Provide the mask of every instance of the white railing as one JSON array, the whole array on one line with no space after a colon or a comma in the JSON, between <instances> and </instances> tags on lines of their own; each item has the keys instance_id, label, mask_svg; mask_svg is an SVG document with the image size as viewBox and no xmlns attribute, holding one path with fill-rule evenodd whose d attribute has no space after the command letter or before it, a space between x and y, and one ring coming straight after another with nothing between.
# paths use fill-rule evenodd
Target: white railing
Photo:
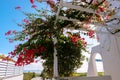
<instances>
[{"instance_id":1,"label":"white railing","mask_svg":"<svg viewBox=\"0 0 120 80\"><path fill-rule=\"evenodd\" d=\"M23 74L23 67L19 66L15 66L13 62L4 61L0 61L0 80L2 78L13 77L18 76Z\"/></svg>"}]
</instances>

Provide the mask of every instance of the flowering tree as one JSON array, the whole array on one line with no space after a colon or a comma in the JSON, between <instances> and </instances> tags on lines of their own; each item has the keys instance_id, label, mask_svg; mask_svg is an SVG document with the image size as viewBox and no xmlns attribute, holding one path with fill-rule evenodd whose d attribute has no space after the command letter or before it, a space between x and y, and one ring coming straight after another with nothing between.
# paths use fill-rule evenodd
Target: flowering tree
<instances>
[{"instance_id":1,"label":"flowering tree","mask_svg":"<svg viewBox=\"0 0 120 80\"><path fill-rule=\"evenodd\" d=\"M83 49L84 51L87 44L84 38L81 37L79 33L66 32L68 33L64 34L64 29L74 28L75 29L85 28L83 29L87 30L83 33L86 35L90 37L90 38L94 37L94 32L89 25L89 23L97 22L102 23L104 22L103 19L106 20L104 19L108 20L113 13L111 10L109 10L107 1L105 0L101 0L101 2L100 2L96 0L90 0L90 2L88 2L85 0L81 0L81 2L77 2L78 0L70 2L73 4L84 8L88 8L93 9L95 13L91 13L74 9L69 8L65 9L60 9L60 11L59 15L66 17L69 19L75 19L79 21L76 21L66 20L60 19L56 20L56 15L59 5L56 5L60 3L60 1L59 0L55 1L51 0L46 0L47 4L50 5L51 11L48 12L47 10L41 11L43 10L38 10L36 5L33 5L32 8L36 8L34 9L40 13L36 14L29 14L25 13L25 14L27 17L28 18L23 20L23 24L17 24L23 28L23 30L19 32L15 31L8 31L5 35L11 36L13 33L13 37L9 37L10 42L15 41L22 41L26 40L23 44L19 44L15 49L14 51L9 53L10 55L8 56L13 57L17 56L18 58L16 62L16 65L20 66L29 64L33 62L37 62L37 60L34 60L38 57L42 57L40 58L45 60L45 62L43 64L44 68L43 73L42 75L46 76L50 76L49 77L53 75L53 59L54 47L57 49L57 53L59 64L58 70L60 76L68 76L76 69L80 67L82 63L83 62L80 62L84 60L84 56L81 53ZM53 36L57 38L57 43L54 45ZM30 0L31 3L34 4L34 0ZM105 12L107 13L101 16L101 13L103 13ZM16 9L20 9L20 7L16 7ZM77 22L80 21L81 23ZM43 11L42 12L42 13L39 12ZM34 18L31 17L35 16L34 17Z\"/></svg>"}]
</instances>

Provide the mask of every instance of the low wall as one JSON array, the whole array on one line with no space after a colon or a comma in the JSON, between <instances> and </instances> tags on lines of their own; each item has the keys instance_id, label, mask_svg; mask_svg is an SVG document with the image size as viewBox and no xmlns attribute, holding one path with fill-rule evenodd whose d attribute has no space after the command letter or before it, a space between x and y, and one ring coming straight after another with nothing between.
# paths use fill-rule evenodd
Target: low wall
<instances>
[{"instance_id":1,"label":"low wall","mask_svg":"<svg viewBox=\"0 0 120 80\"><path fill-rule=\"evenodd\" d=\"M0 60L0 80L23 80L23 66L15 66L15 63L7 61L4 61Z\"/></svg>"},{"instance_id":2,"label":"low wall","mask_svg":"<svg viewBox=\"0 0 120 80\"><path fill-rule=\"evenodd\" d=\"M68 77L60 78L57 80L112 80L110 76L97 76L93 77Z\"/></svg>"},{"instance_id":3,"label":"low wall","mask_svg":"<svg viewBox=\"0 0 120 80\"><path fill-rule=\"evenodd\" d=\"M23 80L23 75L19 75L17 76L13 76L0 79L1 80Z\"/></svg>"}]
</instances>

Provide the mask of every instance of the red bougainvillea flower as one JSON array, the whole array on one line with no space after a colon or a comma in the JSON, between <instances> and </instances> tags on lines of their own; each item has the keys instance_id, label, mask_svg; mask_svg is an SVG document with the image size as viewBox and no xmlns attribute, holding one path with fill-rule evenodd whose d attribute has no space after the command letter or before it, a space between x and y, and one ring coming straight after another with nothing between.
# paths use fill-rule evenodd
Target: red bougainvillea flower
<instances>
[{"instance_id":1,"label":"red bougainvillea flower","mask_svg":"<svg viewBox=\"0 0 120 80\"><path fill-rule=\"evenodd\" d=\"M79 35L73 35L71 36L70 37L70 38L73 44L77 46L77 42L80 40L83 46L86 47L87 45L87 41L86 43L85 38L81 38Z\"/></svg>"},{"instance_id":2,"label":"red bougainvillea flower","mask_svg":"<svg viewBox=\"0 0 120 80\"><path fill-rule=\"evenodd\" d=\"M26 65L31 63L34 62L34 51L36 51L32 49L30 50L24 49L19 55L15 65L17 66L21 66L26 64Z\"/></svg>"},{"instance_id":3,"label":"red bougainvillea flower","mask_svg":"<svg viewBox=\"0 0 120 80\"><path fill-rule=\"evenodd\" d=\"M27 24L29 24L29 20L25 19L22 21Z\"/></svg>"},{"instance_id":4,"label":"red bougainvillea flower","mask_svg":"<svg viewBox=\"0 0 120 80\"><path fill-rule=\"evenodd\" d=\"M17 10L20 10L21 8L22 7L18 6L14 8Z\"/></svg>"},{"instance_id":5,"label":"red bougainvillea flower","mask_svg":"<svg viewBox=\"0 0 120 80\"><path fill-rule=\"evenodd\" d=\"M100 7L98 7L100 11L100 12L104 12L104 8Z\"/></svg>"},{"instance_id":6,"label":"red bougainvillea flower","mask_svg":"<svg viewBox=\"0 0 120 80\"><path fill-rule=\"evenodd\" d=\"M71 37L71 41L74 43L75 43L80 39L77 37L73 37L75 36Z\"/></svg>"},{"instance_id":7,"label":"red bougainvillea flower","mask_svg":"<svg viewBox=\"0 0 120 80\"><path fill-rule=\"evenodd\" d=\"M13 32L10 30L9 31L5 33L5 35L9 35Z\"/></svg>"},{"instance_id":8,"label":"red bougainvillea flower","mask_svg":"<svg viewBox=\"0 0 120 80\"><path fill-rule=\"evenodd\" d=\"M37 8L37 6L36 5L32 5L32 8Z\"/></svg>"},{"instance_id":9,"label":"red bougainvillea flower","mask_svg":"<svg viewBox=\"0 0 120 80\"><path fill-rule=\"evenodd\" d=\"M30 0L31 3L34 4L34 0Z\"/></svg>"},{"instance_id":10,"label":"red bougainvillea flower","mask_svg":"<svg viewBox=\"0 0 120 80\"><path fill-rule=\"evenodd\" d=\"M91 30L87 32L87 35L91 38L95 37L94 36L94 32L95 31Z\"/></svg>"},{"instance_id":11,"label":"red bougainvillea flower","mask_svg":"<svg viewBox=\"0 0 120 80\"><path fill-rule=\"evenodd\" d=\"M11 52L7 54L11 55L10 58L12 58L16 56L15 52Z\"/></svg>"},{"instance_id":12,"label":"red bougainvillea flower","mask_svg":"<svg viewBox=\"0 0 120 80\"><path fill-rule=\"evenodd\" d=\"M54 0L47 0L47 4L49 4L53 12L54 11L55 11L54 7L55 9L55 4Z\"/></svg>"},{"instance_id":13,"label":"red bougainvillea flower","mask_svg":"<svg viewBox=\"0 0 120 80\"><path fill-rule=\"evenodd\" d=\"M36 63L37 63L40 61L38 60L33 61Z\"/></svg>"},{"instance_id":14,"label":"red bougainvillea flower","mask_svg":"<svg viewBox=\"0 0 120 80\"><path fill-rule=\"evenodd\" d=\"M28 36L26 39L25 37L25 40L29 40Z\"/></svg>"},{"instance_id":15,"label":"red bougainvillea flower","mask_svg":"<svg viewBox=\"0 0 120 80\"><path fill-rule=\"evenodd\" d=\"M24 48L20 53L18 56L18 58L15 64L16 66L20 66L27 65L34 62L38 62L38 60L34 60L35 54L36 53L41 53L45 50L46 50L44 46L40 46L39 49L28 49ZM11 56L11 57L16 55L16 51L15 49L13 52L9 53ZM19 47L15 48L17 49Z\"/></svg>"},{"instance_id":16,"label":"red bougainvillea flower","mask_svg":"<svg viewBox=\"0 0 120 80\"><path fill-rule=\"evenodd\" d=\"M81 42L82 40L82 44L85 48L87 45L87 41L86 43L85 38L80 38Z\"/></svg>"},{"instance_id":17,"label":"red bougainvillea flower","mask_svg":"<svg viewBox=\"0 0 120 80\"><path fill-rule=\"evenodd\" d=\"M46 50L44 46L40 46L39 49L39 51L40 53Z\"/></svg>"},{"instance_id":18,"label":"red bougainvillea flower","mask_svg":"<svg viewBox=\"0 0 120 80\"><path fill-rule=\"evenodd\" d=\"M56 3L52 0L47 0L47 4L54 5Z\"/></svg>"},{"instance_id":19,"label":"red bougainvillea flower","mask_svg":"<svg viewBox=\"0 0 120 80\"><path fill-rule=\"evenodd\" d=\"M17 33L15 29L13 32L15 35Z\"/></svg>"}]
</instances>

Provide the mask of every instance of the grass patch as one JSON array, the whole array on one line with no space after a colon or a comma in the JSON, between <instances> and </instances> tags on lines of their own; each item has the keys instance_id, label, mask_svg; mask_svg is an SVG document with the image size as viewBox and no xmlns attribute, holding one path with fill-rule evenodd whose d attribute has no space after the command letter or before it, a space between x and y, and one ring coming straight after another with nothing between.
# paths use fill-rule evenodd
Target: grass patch
<instances>
[{"instance_id":1,"label":"grass patch","mask_svg":"<svg viewBox=\"0 0 120 80\"><path fill-rule=\"evenodd\" d=\"M99 77L100 76L103 76L104 74L104 72L98 72Z\"/></svg>"},{"instance_id":2,"label":"grass patch","mask_svg":"<svg viewBox=\"0 0 120 80\"><path fill-rule=\"evenodd\" d=\"M87 73L73 73L72 76L87 76ZM98 76L103 76L105 74L102 72L98 72Z\"/></svg>"},{"instance_id":3,"label":"grass patch","mask_svg":"<svg viewBox=\"0 0 120 80\"><path fill-rule=\"evenodd\" d=\"M72 76L86 76L88 74L86 73L73 73Z\"/></svg>"},{"instance_id":4,"label":"grass patch","mask_svg":"<svg viewBox=\"0 0 120 80\"><path fill-rule=\"evenodd\" d=\"M24 75L23 80L31 80L32 78L40 76L40 75L37 74L33 72L26 72L28 73L24 73Z\"/></svg>"},{"instance_id":5,"label":"grass patch","mask_svg":"<svg viewBox=\"0 0 120 80\"><path fill-rule=\"evenodd\" d=\"M35 77L40 77L40 74L36 74L33 72L26 72L28 73L24 73L24 75L23 80L30 80ZM73 73L72 76L78 76L82 77L83 76L87 76L87 73ZM102 72L98 72L99 77L100 76L103 76L105 74Z\"/></svg>"}]
</instances>

